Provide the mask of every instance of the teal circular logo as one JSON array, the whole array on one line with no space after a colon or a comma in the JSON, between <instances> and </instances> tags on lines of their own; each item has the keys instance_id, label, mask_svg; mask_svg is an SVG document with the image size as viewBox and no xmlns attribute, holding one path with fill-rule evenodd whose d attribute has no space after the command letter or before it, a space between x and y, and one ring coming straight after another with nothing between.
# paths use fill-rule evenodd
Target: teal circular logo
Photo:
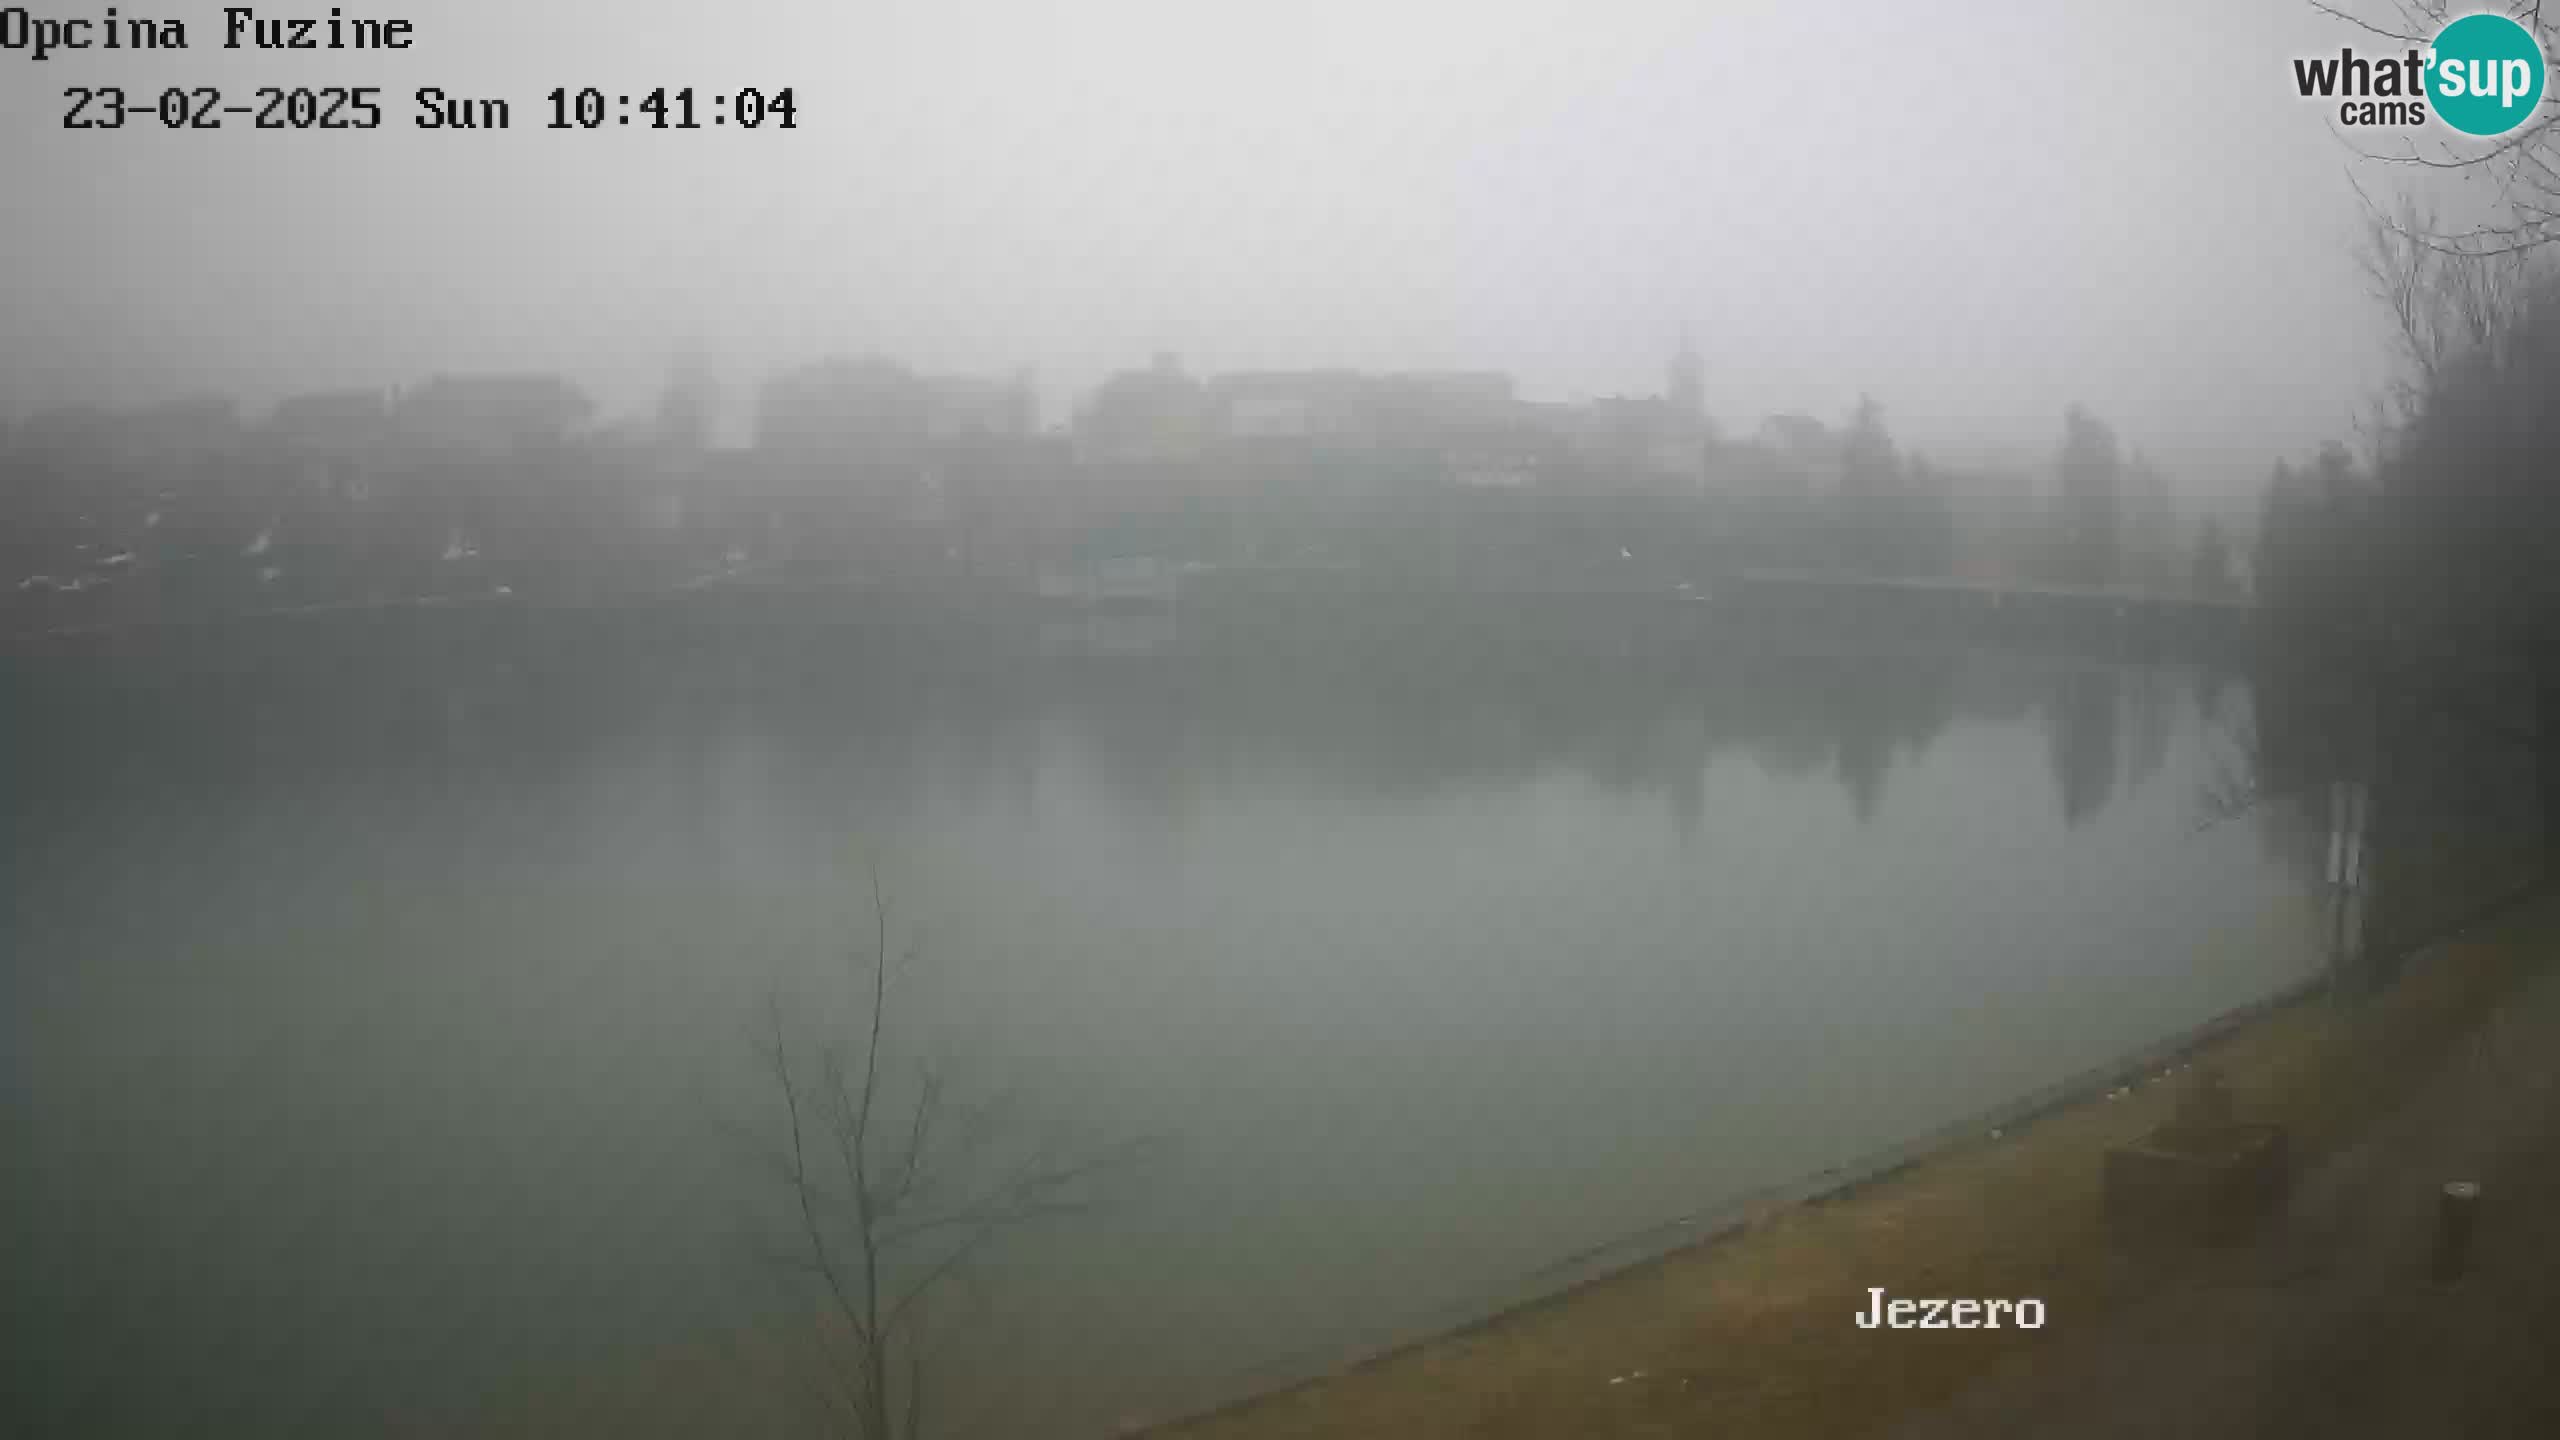
<instances>
[{"instance_id":1,"label":"teal circular logo","mask_svg":"<svg viewBox=\"0 0 2560 1440\"><path fill-rule=\"evenodd\" d=\"M2533 115L2544 93L2545 60L2531 30L2507 16L2483 13L2458 18L2440 31L2429 53L2428 94L2437 115L2454 128L2471 136L2499 136L2525 123Z\"/></svg>"}]
</instances>

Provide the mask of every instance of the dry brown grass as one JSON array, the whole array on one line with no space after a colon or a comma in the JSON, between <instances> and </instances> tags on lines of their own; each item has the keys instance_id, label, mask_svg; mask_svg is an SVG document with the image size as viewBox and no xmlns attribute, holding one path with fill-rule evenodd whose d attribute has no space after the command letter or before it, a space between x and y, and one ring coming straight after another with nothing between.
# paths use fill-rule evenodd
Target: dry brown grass
<instances>
[{"instance_id":1,"label":"dry brown grass","mask_svg":"<svg viewBox=\"0 0 2560 1440\"><path fill-rule=\"evenodd\" d=\"M1855 1435L1940 1401L1997 1361L2124 1303L2157 1282L2156 1273L2117 1254L2101 1231L2097 1190L2102 1151L2165 1119L2176 1086L2153 1083L2120 1101L2091 1100L2010 1130L2001 1141L1966 1142L1850 1195L1774 1214L1737 1233L1323 1379L1153 1433L1183 1440L1271 1440L1295 1436L1508 1437L1745 1435L1770 1440ZM2221 1069L2243 1117L2288 1125L2297 1157L2314 1158L2349 1140L2560 939L2560 906L2544 901L2434 951L2382 995L2360 1004L2310 997L2206 1045L2193 1059ZM1872 1332L1852 1323L1871 1286L1904 1296L2042 1297L2052 1318L2045 1331Z\"/></svg>"}]
</instances>

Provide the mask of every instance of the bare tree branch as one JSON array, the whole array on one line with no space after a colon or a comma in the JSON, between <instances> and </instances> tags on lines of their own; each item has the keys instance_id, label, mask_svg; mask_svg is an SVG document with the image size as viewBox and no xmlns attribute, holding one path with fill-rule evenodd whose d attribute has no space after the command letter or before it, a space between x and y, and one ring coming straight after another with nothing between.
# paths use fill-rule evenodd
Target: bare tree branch
<instances>
[{"instance_id":1,"label":"bare tree branch","mask_svg":"<svg viewBox=\"0 0 2560 1440\"><path fill-rule=\"evenodd\" d=\"M2490 256L2528 253L2560 239L2560 164L2555 164L2551 143L2560 119L2560 94L2547 86L2537 105L2542 113L2504 135L2479 141L2436 139L2424 148L2418 136L2402 136L2399 150L2372 148L2333 123L2329 129L2342 146L2362 161L2409 171L2497 176L2500 188L2494 202L2503 218L2427 235L2426 244L2450 254ZM2394 21L2377 22L2334 0L2304 0L2310 10L2375 36L2414 47L2426 44L2458 15L2444 0L2396 3ZM2560 43L2560 36L2536 4L2510 5L2503 11L2533 32L2547 57Z\"/></svg>"},{"instance_id":2,"label":"bare tree branch","mask_svg":"<svg viewBox=\"0 0 2560 1440\"><path fill-rule=\"evenodd\" d=\"M820 1088L803 1086L785 1041L779 996L768 996L766 1058L782 1097L791 1143L777 1168L794 1191L803 1253L790 1264L794 1273L816 1277L845 1336L843 1363L829 1365L843 1428L870 1440L914 1440L927 1420L933 1298L966 1274L971 1260L1009 1228L1090 1209L1093 1200L1080 1187L1149 1153L1144 1142L1115 1146L1069 1162L1037 1157L958 1202L942 1203L942 1195L968 1191L961 1176L943 1175L989 1142L1000 1125L1003 1099L954 1107L938 1069L919 1065L912 1099L883 1098L891 943L888 902L875 865L869 878L874 923L868 975L859 972L863 952L855 951L854 988L868 994L869 1016L847 1017L838 1040L819 1047ZM813 1124L832 1141L846 1191L832 1196L811 1163L809 1131ZM903 1123L879 1113L891 1103L904 1105ZM910 943L899 963L911 969L921 947Z\"/></svg>"},{"instance_id":3,"label":"bare tree branch","mask_svg":"<svg viewBox=\"0 0 2560 1440\"><path fill-rule=\"evenodd\" d=\"M941 1092L941 1079L931 1066L920 1069L916 1100L911 1116L900 1175L887 1207L883 1211L884 1217L902 1210L914 1194L923 1170L922 1161L929 1143Z\"/></svg>"},{"instance_id":4,"label":"bare tree branch","mask_svg":"<svg viewBox=\"0 0 2560 1440\"><path fill-rule=\"evenodd\" d=\"M2317 0L2305 0L2311 9L2357 27L2380 37L2406 43L2423 44L2427 38L2411 31L2394 30L2375 24L2355 15Z\"/></svg>"}]
</instances>

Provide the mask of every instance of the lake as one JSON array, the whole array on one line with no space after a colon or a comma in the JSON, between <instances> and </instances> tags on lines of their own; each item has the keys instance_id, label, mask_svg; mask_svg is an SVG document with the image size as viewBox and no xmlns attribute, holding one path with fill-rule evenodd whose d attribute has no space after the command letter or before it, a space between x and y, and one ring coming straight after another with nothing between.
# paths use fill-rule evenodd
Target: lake
<instances>
[{"instance_id":1,"label":"lake","mask_svg":"<svg viewBox=\"0 0 2560 1440\"><path fill-rule=\"evenodd\" d=\"M1074 1436L1221 1401L1560 1284L1559 1261L1868 1157L2302 981L2321 963L2313 849L2281 816L2197 829L2246 687L2179 667L1729 648L1686 663L1245 663L1115 654L1107 638L1039 663L954 665L933 636L547 633L540 617L456 640L350 622L310 656L247 669L8 661L0 850L8 1371L0 1428L12 1434L788 1433L804 1387L795 1356L818 1300L777 1258L790 1213L769 1161L779 1101L758 1055L772 999L796 1034L828 1023L870 939L875 868L905 964L891 993L890 1065L935 1059L953 1092L1016 1097L1004 1123L1069 1153L1125 1137L1161 1142L1088 1210L1005 1235L946 1307L936 1413Z\"/></svg>"}]
</instances>

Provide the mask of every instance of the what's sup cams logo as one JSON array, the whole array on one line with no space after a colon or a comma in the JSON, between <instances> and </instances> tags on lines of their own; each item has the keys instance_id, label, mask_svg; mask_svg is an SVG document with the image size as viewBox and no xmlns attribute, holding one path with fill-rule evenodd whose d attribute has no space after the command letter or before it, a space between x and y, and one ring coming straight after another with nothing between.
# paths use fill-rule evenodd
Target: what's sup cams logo
<instances>
[{"instance_id":1,"label":"what's sup cams logo","mask_svg":"<svg viewBox=\"0 0 2560 1440\"><path fill-rule=\"evenodd\" d=\"M2487 138L2507 134L2532 118L2544 94L2547 62L2531 29L2503 14L2472 14L2449 22L2426 48L2394 54L2367 54L2345 47L2335 57L2297 58L2291 62L2299 96L2337 104L2337 122L2345 126L2416 128L2434 119L2466 135Z\"/></svg>"}]
</instances>

